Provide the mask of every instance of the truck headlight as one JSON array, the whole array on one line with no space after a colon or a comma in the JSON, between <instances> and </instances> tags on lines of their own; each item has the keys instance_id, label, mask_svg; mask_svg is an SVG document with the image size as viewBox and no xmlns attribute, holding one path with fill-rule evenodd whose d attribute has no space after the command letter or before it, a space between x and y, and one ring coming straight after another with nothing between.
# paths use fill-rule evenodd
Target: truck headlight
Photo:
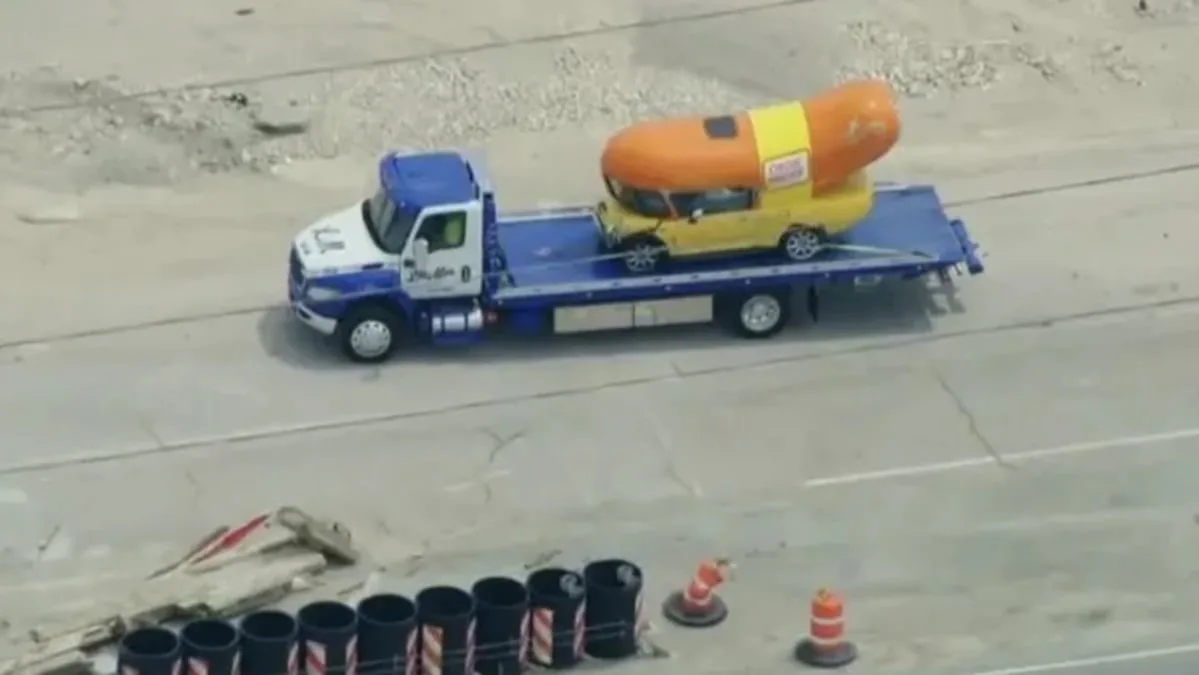
<instances>
[{"instance_id":1,"label":"truck headlight","mask_svg":"<svg viewBox=\"0 0 1199 675\"><path fill-rule=\"evenodd\" d=\"M310 300L316 302L324 302L338 299L343 296L341 292L331 288L316 286L311 286L306 292L306 297Z\"/></svg>"}]
</instances>

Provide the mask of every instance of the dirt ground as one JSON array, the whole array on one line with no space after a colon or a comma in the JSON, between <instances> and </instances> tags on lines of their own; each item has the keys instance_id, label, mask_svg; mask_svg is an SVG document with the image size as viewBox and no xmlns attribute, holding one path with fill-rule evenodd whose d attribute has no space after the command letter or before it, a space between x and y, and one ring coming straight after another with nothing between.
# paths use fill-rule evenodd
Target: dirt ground
<instances>
[{"instance_id":1,"label":"dirt ground","mask_svg":"<svg viewBox=\"0 0 1199 675\"><path fill-rule=\"evenodd\" d=\"M1197 12L1191 0L1152 0L1143 13L1130 0L837 2L615 2L589 7L538 0L360 3L301 9L288 5L217 2L182 17L171 5L103 3L58 12L52 3L11 2L2 10L6 36L0 51L1 171L11 180L85 192L107 184L158 186L185 181L205 172L266 173L282 165L341 157L366 159L391 148L500 144L504 154L534 154L547 144L533 135L559 131L593 141L620 124L649 115L722 109L809 93L837 78L859 75L885 76L906 96L907 148L984 143L1030 145L1070 138L1193 127L1190 36ZM255 121L310 123L309 133L278 139L254 131Z\"/></svg>"},{"instance_id":2,"label":"dirt ground","mask_svg":"<svg viewBox=\"0 0 1199 675\"><path fill-rule=\"evenodd\" d=\"M1156 649L1192 642L1199 598L1195 530L1198 269L1194 266L1199 100L1195 0L916 0L504 2L336 0L319 5L219 0L185 8L140 0L0 2L0 439L0 608L0 624L20 628L66 596L130 573L214 524L260 507L291 501L347 520L386 562L423 556L422 570L388 577L394 588L514 569L550 549L564 565L599 555L627 555L647 568L654 600L675 588L700 556L728 554L742 561L727 626L699 635L659 626L659 639L676 657L629 667L654 672L782 672L813 587L830 582L848 592L866 672L977 673ZM631 120L665 113L715 111L808 94L840 77L886 77L903 97L904 140L878 171L885 178L935 181L985 249L988 274L961 281L957 296L885 289L833 298L825 321L765 345L731 344L701 331L578 340L415 359L374 369L347 368L286 320L283 263L292 234L319 214L357 199L370 183L375 157L391 149L467 146L487 150L508 207L590 200L596 194L597 152L607 133Z\"/></svg>"}]
</instances>

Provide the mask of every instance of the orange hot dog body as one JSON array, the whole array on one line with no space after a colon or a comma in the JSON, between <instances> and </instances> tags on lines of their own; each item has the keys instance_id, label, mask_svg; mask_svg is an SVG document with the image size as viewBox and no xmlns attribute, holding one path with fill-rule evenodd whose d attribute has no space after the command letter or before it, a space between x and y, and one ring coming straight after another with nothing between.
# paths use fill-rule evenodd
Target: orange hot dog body
<instances>
[{"instance_id":1,"label":"orange hot dog body","mask_svg":"<svg viewBox=\"0 0 1199 675\"><path fill-rule=\"evenodd\" d=\"M856 173L884 156L898 141L900 126L898 111L890 88L884 81L850 81L806 100L758 108L727 116L670 118L643 122L629 126L609 139L600 163L604 174L627 185L650 190L687 191L734 187L766 188L763 172L764 163L785 154L809 153L809 175L814 197L838 187Z\"/></svg>"},{"instance_id":2,"label":"orange hot dog body","mask_svg":"<svg viewBox=\"0 0 1199 675\"><path fill-rule=\"evenodd\" d=\"M879 80L865 80L846 83L817 95L803 102L810 140L810 168L814 195L818 195L842 184L854 174L882 158L898 141L901 126L897 107L889 84Z\"/></svg>"}]
</instances>

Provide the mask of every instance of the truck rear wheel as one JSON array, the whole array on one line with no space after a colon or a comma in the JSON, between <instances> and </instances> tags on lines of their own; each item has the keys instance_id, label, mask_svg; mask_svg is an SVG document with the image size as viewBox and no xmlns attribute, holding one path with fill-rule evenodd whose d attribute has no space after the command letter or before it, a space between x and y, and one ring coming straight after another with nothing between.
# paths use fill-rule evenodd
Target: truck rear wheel
<instances>
[{"instance_id":1,"label":"truck rear wheel","mask_svg":"<svg viewBox=\"0 0 1199 675\"><path fill-rule=\"evenodd\" d=\"M715 313L718 320L725 328L742 337L749 339L763 339L771 337L782 331L790 320L792 313L790 292L786 290L763 290L758 292L721 296L716 298Z\"/></svg>"},{"instance_id":2,"label":"truck rear wheel","mask_svg":"<svg viewBox=\"0 0 1199 675\"><path fill-rule=\"evenodd\" d=\"M399 345L402 335L403 320L398 313L384 306L373 304L365 304L353 308L339 321L335 337L343 354L353 362L368 364L381 363L389 359Z\"/></svg>"},{"instance_id":3,"label":"truck rear wheel","mask_svg":"<svg viewBox=\"0 0 1199 675\"><path fill-rule=\"evenodd\" d=\"M827 237L823 231L817 228L805 226L794 226L785 233L780 241L780 249L790 259L796 261L803 261L810 260L819 254L824 248Z\"/></svg>"}]
</instances>

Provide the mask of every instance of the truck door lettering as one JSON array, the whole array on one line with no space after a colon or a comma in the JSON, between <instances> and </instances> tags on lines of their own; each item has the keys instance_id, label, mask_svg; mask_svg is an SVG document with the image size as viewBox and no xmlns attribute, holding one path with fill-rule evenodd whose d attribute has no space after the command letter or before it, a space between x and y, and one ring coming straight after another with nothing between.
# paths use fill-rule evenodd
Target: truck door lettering
<instances>
[{"instance_id":1,"label":"truck door lettering","mask_svg":"<svg viewBox=\"0 0 1199 675\"><path fill-rule=\"evenodd\" d=\"M411 270L408 275L406 280L409 282L424 281L440 281L455 276L456 272L453 268L443 266L435 268L432 272L422 270Z\"/></svg>"}]
</instances>

